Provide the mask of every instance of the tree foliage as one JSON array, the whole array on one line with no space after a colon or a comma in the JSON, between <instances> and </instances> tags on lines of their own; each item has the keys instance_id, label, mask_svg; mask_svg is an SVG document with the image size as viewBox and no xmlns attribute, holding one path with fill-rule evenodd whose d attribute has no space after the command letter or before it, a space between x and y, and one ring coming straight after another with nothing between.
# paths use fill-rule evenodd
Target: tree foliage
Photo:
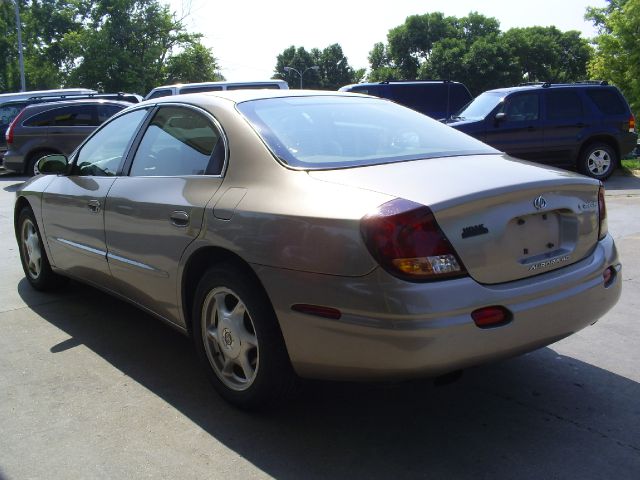
<instances>
[{"instance_id":1,"label":"tree foliage","mask_svg":"<svg viewBox=\"0 0 640 480\"><path fill-rule=\"evenodd\" d=\"M107 91L130 91L144 94L157 85L176 79L186 82L220 79L219 66L211 51L200 43L201 34L188 33L182 22L160 0L21 0L20 4L27 89L54 88L62 86L82 86ZM17 66L16 28L12 5L5 1L0 6L0 31L5 32L4 41L0 41L0 52L5 58L4 66L0 67L0 90L17 90L20 86Z\"/></svg>"},{"instance_id":2,"label":"tree foliage","mask_svg":"<svg viewBox=\"0 0 640 480\"><path fill-rule=\"evenodd\" d=\"M352 83L356 83L364 77L364 70L354 70L350 65L339 44L332 44L322 50L315 48L308 51L303 47L290 46L277 56L273 78L283 79L287 81L292 88L298 88L300 84L300 75L294 71L286 71L285 67L294 68L303 74L303 87L313 89L336 90L340 87Z\"/></svg>"},{"instance_id":3,"label":"tree foliage","mask_svg":"<svg viewBox=\"0 0 640 480\"><path fill-rule=\"evenodd\" d=\"M586 64L592 52L587 41L574 31L562 32L554 27L539 27L517 28L502 32L498 20L471 11L466 17L459 18L435 12L408 17L404 23L390 30L387 37L387 44L376 43L369 54L370 70L368 79L372 81L428 79L449 79L464 82L475 95L487 89L516 84L525 81L570 81L584 78L586 74Z\"/></svg>"},{"instance_id":4,"label":"tree foliage","mask_svg":"<svg viewBox=\"0 0 640 480\"><path fill-rule=\"evenodd\" d=\"M639 42L640 34L640 0L608 0L608 5L602 8L591 8L587 10L586 18L592 21L598 29L599 35L595 38L596 52L589 64L589 72L592 77L609 81L619 87L631 105L632 112L640 113L640 46Z\"/></svg>"}]
</instances>

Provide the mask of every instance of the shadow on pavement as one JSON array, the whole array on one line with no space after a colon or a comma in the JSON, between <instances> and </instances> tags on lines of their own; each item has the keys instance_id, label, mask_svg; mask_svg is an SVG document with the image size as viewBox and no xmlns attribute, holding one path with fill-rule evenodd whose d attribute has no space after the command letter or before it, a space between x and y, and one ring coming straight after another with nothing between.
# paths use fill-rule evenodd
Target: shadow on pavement
<instances>
[{"instance_id":1,"label":"shadow on pavement","mask_svg":"<svg viewBox=\"0 0 640 480\"><path fill-rule=\"evenodd\" d=\"M73 337L50 348L51 355L82 344L180 411L207 432L272 477L282 479L427 478L519 478L613 478L633 478L640 470L640 431L628 421L639 416L640 384L585 363L558 354L549 347L516 359L469 370L458 383L436 388L429 380L394 384L354 384L305 382L296 397L273 413L249 414L230 407L217 396L202 373L188 339L135 308L91 288L72 282L69 291L54 302L35 301L24 278L17 287L22 298L42 318Z\"/></svg>"},{"instance_id":2,"label":"shadow on pavement","mask_svg":"<svg viewBox=\"0 0 640 480\"><path fill-rule=\"evenodd\" d=\"M607 191L628 190L635 190L640 189L640 178L632 175L625 175L622 171L618 170L619 171L604 182L605 188Z\"/></svg>"}]
</instances>

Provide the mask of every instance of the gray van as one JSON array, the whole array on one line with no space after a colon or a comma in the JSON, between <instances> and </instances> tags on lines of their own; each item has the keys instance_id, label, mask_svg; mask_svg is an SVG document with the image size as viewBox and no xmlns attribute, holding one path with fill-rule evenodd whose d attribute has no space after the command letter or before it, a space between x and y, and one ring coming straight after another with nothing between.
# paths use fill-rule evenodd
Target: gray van
<instances>
[{"instance_id":1,"label":"gray van","mask_svg":"<svg viewBox=\"0 0 640 480\"><path fill-rule=\"evenodd\" d=\"M24 173L30 176L38 174L37 161L44 156L56 153L70 155L81 142L101 124L116 113L132 105L130 102L93 99L36 104L30 105L24 108L11 124L6 133L6 138L8 149L4 155L3 162L5 169L13 172Z\"/></svg>"},{"instance_id":2,"label":"gray van","mask_svg":"<svg viewBox=\"0 0 640 480\"><path fill-rule=\"evenodd\" d=\"M225 81L207 82L169 85L157 87L153 89L145 96L144 100L152 99L166 96L211 91L250 89L288 89L288 83L282 80L268 80L264 81L232 82Z\"/></svg>"}]
</instances>

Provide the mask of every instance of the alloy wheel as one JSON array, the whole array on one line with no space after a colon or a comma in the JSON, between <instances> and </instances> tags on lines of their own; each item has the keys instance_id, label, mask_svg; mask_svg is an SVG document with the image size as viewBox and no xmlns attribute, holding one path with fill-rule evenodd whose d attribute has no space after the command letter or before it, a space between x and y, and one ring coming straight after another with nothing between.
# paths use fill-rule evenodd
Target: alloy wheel
<instances>
[{"instance_id":1,"label":"alloy wheel","mask_svg":"<svg viewBox=\"0 0 640 480\"><path fill-rule=\"evenodd\" d=\"M596 149L591 152L587 160L587 168L589 173L600 176L606 173L610 169L612 161L610 154L606 150L600 149Z\"/></svg>"},{"instance_id":2,"label":"alloy wheel","mask_svg":"<svg viewBox=\"0 0 640 480\"><path fill-rule=\"evenodd\" d=\"M242 391L247 389L251 386L257 375L259 367L259 351L258 342L252 318L245 304L236 293L225 287L218 287L211 290L207 295L203 303L201 319L201 332L207 358L215 373L225 386L236 391Z\"/></svg>"},{"instance_id":3,"label":"alloy wheel","mask_svg":"<svg viewBox=\"0 0 640 480\"><path fill-rule=\"evenodd\" d=\"M35 226L31 220L27 218L22 224L21 235L22 250L26 267L29 275L35 280L39 277L42 270L42 253L38 233Z\"/></svg>"}]
</instances>

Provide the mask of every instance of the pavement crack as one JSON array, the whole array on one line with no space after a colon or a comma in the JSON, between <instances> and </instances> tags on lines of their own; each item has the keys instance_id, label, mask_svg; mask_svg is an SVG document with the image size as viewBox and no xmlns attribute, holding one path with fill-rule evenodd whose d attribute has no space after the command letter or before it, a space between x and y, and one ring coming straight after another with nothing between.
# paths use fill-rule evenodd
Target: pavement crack
<instances>
[{"instance_id":1,"label":"pavement crack","mask_svg":"<svg viewBox=\"0 0 640 480\"><path fill-rule=\"evenodd\" d=\"M518 399L509 395L499 393L480 388L478 388L479 391L499 398L506 401L514 403L522 407L533 410L537 412L551 417L562 422L572 425L580 429L596 435L602 438L615 442L618 446L625 447L640 455L640 446L629 443L623 442L601 431L572 419L543 408L535 406L524 401Z\"/></svg>"}]
</instances>

